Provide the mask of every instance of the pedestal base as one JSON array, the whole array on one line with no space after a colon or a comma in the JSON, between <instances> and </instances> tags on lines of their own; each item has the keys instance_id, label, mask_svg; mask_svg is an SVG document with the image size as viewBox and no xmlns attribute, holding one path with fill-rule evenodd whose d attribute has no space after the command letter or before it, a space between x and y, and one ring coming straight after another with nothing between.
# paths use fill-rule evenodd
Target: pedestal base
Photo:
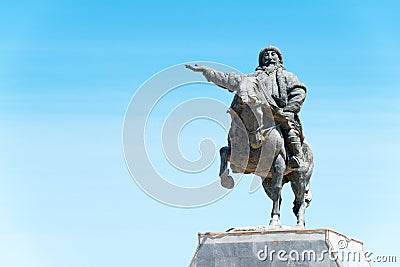
<instances>
[{"instance_id":1,"label":"pedestal base","mask_svg":"<svg viewBox=\"0 0 400 267\"><path fill-rule=\"evenodd\" d=\"M363 250L363 243L359 241L329 229L285 229L267 230L260 228L256 228L262 230L250 231L241 231L198 234L199 242L196 252L190 264L191 267L221 267L219 266L234 267L242 266L245 267L266 266L277 267L290 266L351 267L355 266L362 267L371 267Z\"/></svg>"}]
</instances>

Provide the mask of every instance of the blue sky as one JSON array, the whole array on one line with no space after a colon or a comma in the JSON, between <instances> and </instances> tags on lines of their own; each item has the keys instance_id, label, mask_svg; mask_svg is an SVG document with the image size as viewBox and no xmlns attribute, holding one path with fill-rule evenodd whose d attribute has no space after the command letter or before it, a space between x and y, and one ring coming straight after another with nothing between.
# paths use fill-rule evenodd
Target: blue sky
<instances>
[{"instance_id":1,"label":"blue sky","mask_svg":"<svg viewBox=\"0 0 400 267\"><path fill-rule=\"evenodd\" d=\"M297 74L308 87L307 99L301 113L306 136L315 154L315 171L312 178L313 201L306 214L309 228L328 227L363 241L367 249L378 255L400 255L398 243L400 215L398 210L400 181L398 173L400 144L399 103L400 66L399 5L396 1L294 1L279 2L199 1L183 3L176 1L148 1L141 3L130 1L2 1L0 5L0 242L0 265L9 267L86 266L186 266L197 246L197 232L223 231L233 226L258 225L268 223L271 204L263 192L247 193L251 179L244 178L230 194L213 204L193 209L176 208L162 204L145 194L132 179L125 164L121 140L124 115L131 98L139 87L151 76L167 67L185 62L210 61L227 64L247 74L255 69L259 50L270 43L281 48L287 69ZM226 141L225 131L208 121L190 125L182 133L182 141L194 140L195 147L182 142L182 150L187 156L196 158L198 142L206 136L214 139L217 145ZM164 100L161 107L170 108L178 99L188 100L194 97L210 97L229 104L233 95L216 87L199 85L187 90L180 88ZM202 177L170 169L162 154L153 153L153 160L178 183L197 178L209 182L217 177L218 161L214 162ZM282 219L284 224L295 224L290 210L292 195L287 187L284 191ZM171 111L160 108L152 115L155 120ZM153 146L156 152L158 140Z\"/></svg>"}]
</instances>

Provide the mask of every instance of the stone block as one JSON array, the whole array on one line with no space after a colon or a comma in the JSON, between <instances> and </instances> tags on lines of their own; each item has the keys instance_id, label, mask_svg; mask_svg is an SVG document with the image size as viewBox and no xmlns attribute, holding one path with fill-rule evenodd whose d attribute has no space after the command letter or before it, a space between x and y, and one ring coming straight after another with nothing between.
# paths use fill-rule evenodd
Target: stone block
<instances>
[{"instance_id":1,"label":"stone block","mask_svg":"<svg viewBox=\"0 0 400 267\"><path fill-rule=\"evenodd\" d=\"M262 230L205 233L198 233L198 246L194 256L190 264L191 267L208 267L212 266L219 267L255 267L259 266L268 267L285 267L289 266L298 267L321 267L325 266L330 267L371 267L364 255L363 246L362 242L349 237L330 229L266 229Z\"/></svg>"}]
</instances>

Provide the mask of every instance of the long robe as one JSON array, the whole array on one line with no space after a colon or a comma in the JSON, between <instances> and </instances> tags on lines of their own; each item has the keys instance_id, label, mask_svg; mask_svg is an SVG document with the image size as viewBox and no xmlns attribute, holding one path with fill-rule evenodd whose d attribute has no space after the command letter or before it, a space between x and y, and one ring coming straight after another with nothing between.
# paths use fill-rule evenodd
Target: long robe
<instances>
[{"instance_id":1,"label":"long robe","mask_svg":"<svg viewBox=\"0 0 400 267\"><path fill-rule=\"evenodd\" d=\"M223 88L227 89L232 92L236 92L236 95L232 102L231 107L235 112L240 113L240 107L242 103L249 104L267 104L272 107L276 107L280 108L285 112L290 112L294 114L293 118L281 123L280 126L285 130L294 129L302 141L304 139L300 120L298 114L306 97L306 86L298 79L296 75L280 67L268 74L263 68L259 67L255 72L246 75L234 73L227 73L218 71L208 67L203 73L207 80L212 82Z\"/></svg>"}]
</instances>

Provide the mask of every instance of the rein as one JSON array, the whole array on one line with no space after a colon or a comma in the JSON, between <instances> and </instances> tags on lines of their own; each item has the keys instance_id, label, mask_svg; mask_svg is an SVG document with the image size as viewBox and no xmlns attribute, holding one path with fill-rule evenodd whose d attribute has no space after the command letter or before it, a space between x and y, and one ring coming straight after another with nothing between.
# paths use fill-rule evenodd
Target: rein
<instances>
[{"instance_id":1,"label":"rein","mask_svg":"<svg viewBox=\"0 0 400 267\"><path fill-rule=\"evenodd\" d=\"M274 129L276 129L276 125L263 129L264 125L262 125L256 129L254 130L250 130L245 127L245 129L242 128L241 126L237 125L238 128L242 130L245 130L249 134L257 134L255 133L260 132L261 136L261 140L264 141L265 141L265 136L263 135L267 135Z\"/></svg>"}]
</instances>

